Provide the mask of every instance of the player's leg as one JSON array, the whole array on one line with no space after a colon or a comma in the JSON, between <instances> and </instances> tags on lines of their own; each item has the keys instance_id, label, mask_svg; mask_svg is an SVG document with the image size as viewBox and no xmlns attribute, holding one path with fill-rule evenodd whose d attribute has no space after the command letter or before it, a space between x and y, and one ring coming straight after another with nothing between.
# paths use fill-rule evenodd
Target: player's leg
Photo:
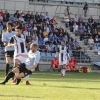
<instances>
[{"instance_id":1,"label":"player's leg","mask_svg":"<svg viewBox=\"0 0 100 100\"><path fill-rule=\"evenodd\" d=\"M30 71L26 69L27 70L25 70L16 76L17 82L16 84L18 85L20 82L22 77L23 78L26 76L28 76L33 73L31 72L33 71Z\"/></svg>"},{"instance_id":2,"label":"player's leg","mask_svg":"<svg viewBox=\"0 0 100 100\"><path fill-rule=\"evenodd\" d=\"M18 68L14 68L6 77L3 82L0 83L1 84L6 84L10 78L14 77L15 73L21 72L20 71Z\"/></svg>"},{"instance_id":3,"label":"player's leg","mask_svg":"<svg viewBox=\"0 0 100 100\"><path fill-rule=\"evenodd\" d=\"M63 77L65 76L66 70L66 64L64 64L62 69Z\"/></svg>"},{"instance_id":4,"label":"player's leg","mask_svg":"<svg viewBox=\"0 0 100 100\"><path fill-rule=\"evenodd\" d=\"M6 58L6 69L5 71L6 77L9 71L9 67L11 62L11 59L10 52L6 52L5 56Z\"/></svg>"}]
</instances>

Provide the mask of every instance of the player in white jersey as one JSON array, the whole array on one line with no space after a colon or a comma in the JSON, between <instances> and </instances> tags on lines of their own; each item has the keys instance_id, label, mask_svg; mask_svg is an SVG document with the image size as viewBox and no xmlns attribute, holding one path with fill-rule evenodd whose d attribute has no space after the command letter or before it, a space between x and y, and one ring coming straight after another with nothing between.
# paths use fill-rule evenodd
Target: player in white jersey
<instances>
[{"instance_id":1,"label":"player in white jersey","mask_svg":"<svg viewBox=\"0 0 100 100\"><path fill-rule=\"evenodd\" d=\"M14 46L15 50L14 55L14 67L16 67L20 64L18 63L24 63L26 60L26 58L21 56L16 57L16 55L21 54L27 54L26 42L28 42L26 38L25 40L25 36L21 34L22 30L21 32L22 29L21 24L20 26L16 26L15 31L16 31L16 35L15 35L11 37L9 45L12 46ZM27 76L26 79L26 85L30 85L29 80L29 76ZM16 82L16 78L13 82L14 84ZM16 74L18 74L17 72Z\"/></svg>"},{"instance_id":2,"label":"player in white jersey","mask_svg":"<svg viewBox=\"0 0 100 100\"><path fill-rule=\"evenodd\" d=\"M1 83L0 84L4 84L3 85L7 83L10 78L14 76L15 73L20 73L20 74L16 76L17 82L16 84L18 85L20 83L21 79L22 78L30 74L32 74L32 70L36 68L39 63L40 59L40 53L41 52L37 51L38 48L37 44L33 44L33 42L30 46L30 52L29 50L28 54L18 54L17 57L20 56L27 58L26 62L13 69L7 76L3 82Z\"/></svg>"},{"instance_id":3,"label":"player in white jersey","mask_svg":"<svg viewBox=\"0 0 100 100\"><path fill-rule=\"evenodd\" d=\"M7 75L9 71L9 67L11 62L11 58L13 58L14 52L14 47L12 46L11 48L8 44L10 39L14 34L15 36L15 32L13 31L12 30L12 26L13 26L11 22L7 22L7 26L6 24L7 28L7 32L5 32L2 36L2 42L4 43L5 49L6 65L6 75Z\"/></svg>"},{"instance_id":4,"label":"player in white jersey","mask_svg":"<svg viewBox=\"0 0 100 100\"><path fill-rule=\"evenodd\" d=\"M66 66L68 65L68 59L70 59L69 51L67 47L66 48L65 44L63 40L61 43L61 45L57 51L56 53L56 57L59 56L59 65L61 68L62 79L63 78L64 78L66 70Z\"/></svg>"}]
</instances>

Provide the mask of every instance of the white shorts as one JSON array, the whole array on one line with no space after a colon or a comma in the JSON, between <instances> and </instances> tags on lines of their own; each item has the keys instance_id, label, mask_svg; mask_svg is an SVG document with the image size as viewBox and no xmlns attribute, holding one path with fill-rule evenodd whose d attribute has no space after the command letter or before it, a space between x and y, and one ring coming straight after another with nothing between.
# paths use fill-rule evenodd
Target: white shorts
<instances>
[{"instance_id":1,"label":"white shorts","mask_svg":"<svg viewBox=\"0 0 100 100\"><path fill-rule=\"evenodd\" d=\"M17 60L21 63L25 63L27 58L21 56L17 56L19 57L14 56L14 60Z\"/></svg>"},{"instance_id":2,"label":"white shorts","mask_svg":"<svg viewBox=\"0 0 100 100\"><path fill-rule=\"evenodd\" d=\"M69 61L65 59L66 60L61 61L60 59L59 61L59 65L62 65L60 66L64 65L68 65L69 63Z\"/></svg>"}]
</instances>

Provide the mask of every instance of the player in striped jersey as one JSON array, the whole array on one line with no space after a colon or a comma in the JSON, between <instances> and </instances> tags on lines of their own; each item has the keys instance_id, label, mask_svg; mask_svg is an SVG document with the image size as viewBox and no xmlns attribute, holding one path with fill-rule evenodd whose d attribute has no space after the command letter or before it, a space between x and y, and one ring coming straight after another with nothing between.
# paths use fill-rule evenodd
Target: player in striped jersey
<instances>
[{"instance_id":1,"label":"player in striped jersey","mask_svg":"<svg viewBox=\"0 0 100 100\"><path fill-rule=\"evenodd\" d=\"M59 56L59 64L61 68L62 78L64 78L66 70L66 66L68 65L68 57L70 59L69 51L67 47L66 48L65 44L63 40L61 43L61 45L57 51L56 53L56 57Z\"/></svg>"},{"instance_id":2,"label":"player in striped jersey","mask_svg":"<svg viewBox=\"0 0 100 100\"><path fill-rule=\"evenodd\" d=\"M21 54L27 54L26 42L27 43L28 43L28 39L26 38L25 37L22 33L22 27L20 24L18 27L17 25L15 29L16 35L12 36L10 40L9 46L14 46L15 50L14 55L14 67L16 67L20 64L18 63L24 63L26 60L26 58L21 56L16 57L16 55ZM30 85L29 80L29 76L27 76L26 79L26 85ZM14 84L16 82L16 78L13 82ZM17 72L16 75L18 74Z\"/></svg>"}]
</instances>

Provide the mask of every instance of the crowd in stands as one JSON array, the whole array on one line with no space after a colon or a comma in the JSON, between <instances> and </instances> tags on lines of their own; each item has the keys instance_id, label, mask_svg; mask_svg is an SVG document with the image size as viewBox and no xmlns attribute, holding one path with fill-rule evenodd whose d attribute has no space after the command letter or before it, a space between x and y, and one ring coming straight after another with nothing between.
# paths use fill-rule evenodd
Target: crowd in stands
<instances>
[{"instance_id":1,"label":"crowd in stands","mask_svg":"<svg viewBox=\"0 0 100 100\"><path fill-rule=\"evenodd\" d=\"M33 42L38 44L39 46L39 50L41 51L52 52L56 52L58 48L58 47L60 44L60 42L64 40L66 44L67 47L71 50L78 50L82 48L80 47L78 42L77 39L73 39L69 33L61 27L58 27L58 24L56 20L55 21L55 17L51 18L51 17L48 13L47 11L43 16L41 12L40 15L37 11L34 15L33 12L29 12L29 10L26 14L22 11L16 11L13 17L11 16L10 16L9 12L5 11L5 14L1 9L0 16L0 29L1 35L8 30L6 30L6 22L11 21L13 24L13 32L19 20L23 25L22 34L26 35L28 37L29 41L29 43L33 43ZM2 42L2 41L0 42L1 44Z\"/></svg>"},{"instance_id":2,"label":"crowd in stands","mask_svg":"<svg viewBox=\"0 0 100 100\"><path fill-rule=\"evenodd\" d=\"M100 17L99 15L97 20L93 19L93 18L91 15L87 22L82 18L82 15L75 15L75 17L73 19L69 17L71 16L67 15L64 17L64 19L66 27L70 27L70 32L73 32L76 36L80 36L80 41L84 41L84 43L86 46L87 44L91 51L93 48L99 49L98 48L100 44Z\"/></svg>"}]
</instances>

